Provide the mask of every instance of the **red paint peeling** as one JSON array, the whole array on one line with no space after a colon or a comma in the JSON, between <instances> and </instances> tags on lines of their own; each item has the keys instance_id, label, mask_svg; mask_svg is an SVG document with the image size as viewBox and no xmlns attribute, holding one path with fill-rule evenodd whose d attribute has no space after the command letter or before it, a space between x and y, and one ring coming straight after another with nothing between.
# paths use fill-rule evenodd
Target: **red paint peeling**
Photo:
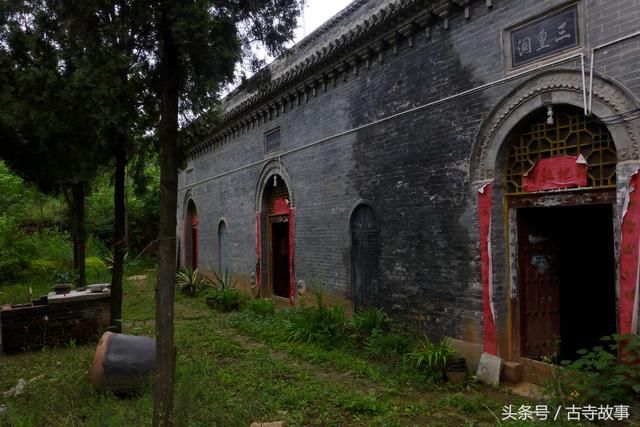
<instances>
[{"instance_id":1,"label":"red paint peeling","mask_svg":"<svg viewBox=\"0 0 640 427\"><path fill-rule=\"evenodd\" d=\"M187 255L186 251L187 247L186 244L187 244L188 222L184 219L182 222L183 233L183 237L181 241L181 245L180 264L182 266L186 266Z\"/></svg>"},{"instance_id":2,"label":"red paint peeling","mask_svg":"<svg viewBox=\"0 0 640 427\"><path fill-rule=\"evenodd\" d=\"M255 279L256 291L259 291L261 286L261 270L260 266L261 262L261 232L260 217L260 213L256 211L256 275Z\"/></svg>"},{"instance_id":3,"label":"red paint peeling","mask_svg":"<svg viewBox=\"0 0 640 427\"><path fill-rule=\"evenodd\" d=\"M294 257L294 231L295 227L294 214L294 209L290 207L288 211L289 215L289 275L290 285L289 294L290 304L293 305L295 300L295 280Z\"/></svg>"},{"instance_id":4,"label":"red paint peeling","mask_svg":"<svg viewBox=\"0 0 640 427\"><path fill-rule=\"evenodd\" d=\"M276 198L274 201L274 210L273 214L278 215L284 215L289 214L290 209L289 206L289 202L286 198L282 197L283 198Z\"/></svg>"},{"instance_id":5,"label":"red paint peeling","mask_svg":"<svg viewBox=\"0 0 640 427\"><path fill-rule=\"evenodd\" d=\"M538 160L531 169L522 176L522 181L523 191L527 192L587 186L587 173L588 165L582 156L556 156L550 158Z\"/></svg>"},{"instance_id":6,"label":"red paint peeling","mask_svg":"<svg viewBox=\"0 0 640 427\"><path fill-rule=\"evenodd\" d=\"M628 186L629 190L626 197L621 229L622 240L620 256L619 329L619 334L635 333L637 328L638 286L640 273L640 174L637 170L632 176Z\"/></svg>"},{"instance_id":7,"label":"red paint peeling","mask_svg":"<svg viewBox=\"0 0 640 427\"><path fill-rule=\"evenodd\" d=\"M492 298L492 278L491 255L491 239L490 232L491 222L492 184L488 183L478 191L478 200L480 235L480 244L482 287L483 311L483 351L497 356L497 343L495 321Z\"/></svg>"},{"instance_id":8,"label":"red paint peeling","mask_svg":"<svg viewBox=\"0 0 640 427\"><path fill-rule=\"evenodd\" d=\"M199 221L197 216L192 217L192 236L193 254L192 267L194 270L198 268L198 233Z\"/></svg>"}]
</instances>

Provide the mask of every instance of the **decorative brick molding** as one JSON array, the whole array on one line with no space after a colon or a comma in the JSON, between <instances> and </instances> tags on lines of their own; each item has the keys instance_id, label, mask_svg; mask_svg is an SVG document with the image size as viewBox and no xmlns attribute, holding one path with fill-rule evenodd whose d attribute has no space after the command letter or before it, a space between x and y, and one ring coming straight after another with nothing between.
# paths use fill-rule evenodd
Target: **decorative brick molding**
<instances>
[{"instance_id":1,"label":"decorative brick molding","mask_svg":"<svg viewBox=\"0 0 640 427\"><path fill-rule=\"evenodd\" d=\"M484 122L477 137L470 168L471 181L494 178L496 174L498 153L508 133L526 116L540 107L547 105L569 104L582 108L584 104L581 73L568 70L552 70L538 75L528 80L503 99ZM598 76L594 76L593 87L593 112L596 117L609 117L637 109L640 105L630 94L613 83ZM631 160L640 158L639 142L640 138L638 129L631 121L623 124L606 125L614 140L619 161Z\"/></svg>"},{"instance_id":2,"label":"decorative brick molding","mask_svg":"<svg viewBox=\"0 0 640 427\"><path fill-rule=\"evenodd\" d=\"M287 188L289 201L291 207L295 207L295 203L294 190L290 176L284 163L279 158L268 161L263 168L257 183L255 194L255 212L261 212L262 199L266 185L270 182L274 175L278 175L284 182Z\"/></svg>"}]
</instances>

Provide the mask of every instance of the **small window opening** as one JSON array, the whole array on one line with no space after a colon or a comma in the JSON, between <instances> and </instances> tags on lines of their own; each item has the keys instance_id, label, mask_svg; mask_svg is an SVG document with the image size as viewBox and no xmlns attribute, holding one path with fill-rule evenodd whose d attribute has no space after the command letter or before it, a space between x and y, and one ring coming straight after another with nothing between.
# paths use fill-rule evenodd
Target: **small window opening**
<instances>
[{"instance_id":1,"label":"small window opening","mask_svg":"<svg viewBox=\"0 0 640 427\"><path fill-rule=\"evenodd\" d=\"M270 153L276 151L280 148L280 140L281 142L280 133L280 127L265 133L264 143L264 147L265 153Z\"/></svg>"}]
</instances>

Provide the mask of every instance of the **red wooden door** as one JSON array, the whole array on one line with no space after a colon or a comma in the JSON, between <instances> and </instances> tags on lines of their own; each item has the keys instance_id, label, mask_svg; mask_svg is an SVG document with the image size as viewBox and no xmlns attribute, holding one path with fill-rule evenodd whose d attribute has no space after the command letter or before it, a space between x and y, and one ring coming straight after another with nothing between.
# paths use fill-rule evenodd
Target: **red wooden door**
<instances>
[{"instance_id":1,"label":"red wooden door","mask_svg":"<svg viewBox=\"0 0 640 427\"><path fill-rule=\"evenodd\" d=\"M561 332L560 315L560 281L552 223L543 220L535 213L540 209L519 209L518 214L518 269L520 305L521 354L526 357L537 358L557 354Z\"/></svg>"}]
</instances>

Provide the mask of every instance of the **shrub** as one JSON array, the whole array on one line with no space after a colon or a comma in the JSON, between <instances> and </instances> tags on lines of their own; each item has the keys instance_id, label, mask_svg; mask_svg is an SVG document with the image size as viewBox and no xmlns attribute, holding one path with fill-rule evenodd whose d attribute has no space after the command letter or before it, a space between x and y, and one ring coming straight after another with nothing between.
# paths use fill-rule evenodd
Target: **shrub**
<instances>
[{"instance_id":1,"label":"shrub","mask_svg":"<svg viewBox=\"0 0 640 427\"><path fill-rule=\"evenodd\" d=\"M73 247L71 238L68 233L49 229L44 229L40 231L29 235L28 238L31 249L31 253L36 256L50 259L56 262L62 269L70 269L73 265Z\"/></svg>"},{"instance_id":2,"label":"shrub","mask_svg":"<svg viewBox=\"0 0 640 427\"><path fill-rule=\"evenodd\" d=\"M58 263L48 258L39 258L32 260L29 264L28 270L36 277L43 278L48 278L52 277L54 273L58 271L60 267Z\"/></svg>"},{"instance_id":3,"label":"shrub","mask_svg":"<svg viewBox=\"0 0 640 427\"><path fill-rule=\"evenodd\" d=\"M209 305L214 308L219 310L228 312L229 311L237 310L240 305L240 294L236 289L232 288L225 289L215 289L207 296L206 300Z\"/></svg>"},{"instance_id":4,"label":"shrub","mask_svg":"<svg viewBox=\"0 0 640 427\"><path fill-rule=\"evenodd\" d=\"M561 372L557 373L555 380L559 380L561 391L579 402L609 404L613 402L625 402L640 396L640 337L631 334L623 335L615 334L601 339L606 345L596 346L590 350L582 349L577 352L581 357L574 361L565 361L561 363L571 371L565 375Z\"/></svg>"},{"instance_id":5,"label":"shrub","mask_svg":"<svg viewBox=\"0 0 640 427\"><path fill-rule=\"evenodd\" d=\"M31 278L42 279L48 278L54 271L71 269L72 263L72 247L68 234L47 229L28 234L19 227L14 219L0 216L0 281L7 282L13 282L27 276Z\"/></svg>"},{"instance_id":6,"label":"shrub","mask_svg":"<svg viewBox=\"0 0 640 427\"><path fill-rule=\"evenodd\" d=\"M317 303L317 307L304 307L296 309L292 314L290 320L290 324L288 332L289 340L303 342L314 342L328 348L336 344L345 338L345 315L342 306L336 306L329 308L323 305L321 294L316 294Z\"/></svg>"},{"instance_id":7,"label":"shrub","mask_svg":"<svg viewBox=\"0 0 640 427\"><path fill-rule=\"evenodd\" d=\"M108 274L108 270L107 266L104 261L97 257L87 257L85 260L85 268L86 276L89 282L94 281L99 281L104 278Z\"/></svg>"},{"instance_id":8,"label":"shrub","mask_svg":"<svg viewBox=\"0 0 640 427\"><path fill-rule=\"evenodd\" d=\"M434 343L425 336L408 356L410 360L416 368L425 370L431 375L441 378L444 376L445 369L447 362L453 355L454 351L447 339L443 339L438 343Z\"/></svg>"},{"instance_id":9,"label":"shrub","mask_svg":"<svg viewBox=\"0 0 640 427\"><path fill-rule=\"evenodd\" d=\"M388 330L390 320L381 308L370 308L355 312L350 322L358 334L369 335L376 331L383 331Z\"/></svg>"},{"instance_id":10,"label":"shrub","mask_svg":"<svg viewBox=\"0 0 640 427\"><path fill-rule=\"evenodd\" d=\"M29 257L32 256L32 248L29 244L27 237L21 232L14 221L4 216L0 216L0 280L4 282L12 280L18 277L29 264Z\"/></svg>"}]
</instances>

